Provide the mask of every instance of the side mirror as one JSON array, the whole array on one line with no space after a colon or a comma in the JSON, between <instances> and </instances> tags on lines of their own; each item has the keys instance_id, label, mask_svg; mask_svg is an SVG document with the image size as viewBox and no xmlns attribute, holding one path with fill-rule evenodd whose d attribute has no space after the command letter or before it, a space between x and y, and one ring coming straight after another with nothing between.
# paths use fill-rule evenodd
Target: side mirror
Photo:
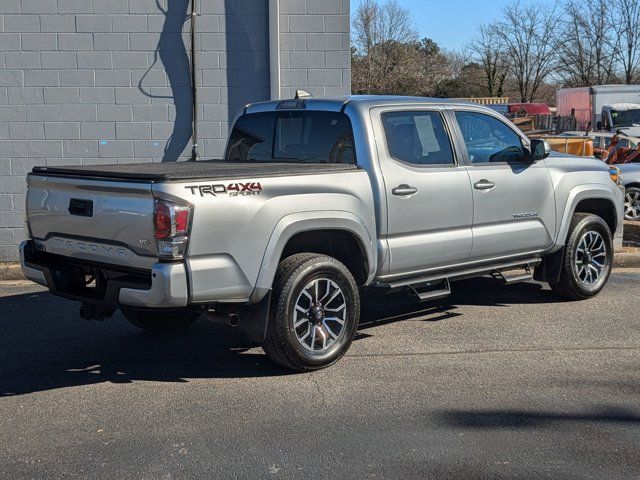
<instances>
[{"instance_id":1,"label":"side mirror","mask_svg":"<svg viewBox=\"0 0 640 480\"><path fill-rule=\"evenodd\" d=\"M549 143L545 140L541 139L531 139L531 160L535 162L536 161L545 159L549 156L551 152L551 148Z\"/></svg>"},{"instance_id":2,"label":"side mirror","mask_svg":"<svg viewBox=\"0 0 640 480\"><path fill-rule=\"evenodd\" d=\"M596 124L596 126L597 130L601 130L603 129L603 125L601 121L598 121Z\"/></svg>"}]
</instances>

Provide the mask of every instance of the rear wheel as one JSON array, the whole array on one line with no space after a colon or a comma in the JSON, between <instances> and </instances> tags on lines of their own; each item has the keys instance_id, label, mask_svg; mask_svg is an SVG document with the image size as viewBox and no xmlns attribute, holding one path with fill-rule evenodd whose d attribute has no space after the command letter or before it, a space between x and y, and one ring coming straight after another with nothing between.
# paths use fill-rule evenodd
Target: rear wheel
<instances>
[{"instance_id":1,"label":"rear wheel","mask_svg":"<svg viewBox=\"0 0 640 480\"><path fill-rule=\"evenodd\" d=\"M551 289L562 297L572 300L581 300L595 296L604 288L611 272L613 256L612 236L608 226L602 218L592 214L578 213L573 216L561 268L559 280L550 282Z\"/></svg>"},{"instance_id":2,"label":"rear wheel","mask_svg":"<svg viewBox=\"0 0 640 480\"><path fill-rule=\"evenodd\" d=\"M122 312L128 321L137 327L143 330L153 332L173 332L185 330L191 326L200 316L199 312L180 310L145 310L129 308L123 308Z\"/></svg>"},{"instance_id":3,"label":"rear wheel","mask_svg":"<svg viewBox=\"0 0 640 480\"><path fill-rule=\"evenodd\" d=\"M625 193L624 212L624 216L625 220L640 220L640 188L636 187L628 187Z\"/></svg>"},{"instance_id":4,"label":"rear wheel","mask_svg":"<svg viewBox=\"0 0 640 480\"><path fill-rule=\"evenodd\" d=\"M303 253L294 255L284 260L279 266L274 284L274 294L267 335L263 348L269 357L278 364L295 371L311 371L327 367L338 361L346 352L351 344L357 328L360 314L360 304L358 288L349 270L339 261L329 256Z\"/></svg>"}]
</instances>

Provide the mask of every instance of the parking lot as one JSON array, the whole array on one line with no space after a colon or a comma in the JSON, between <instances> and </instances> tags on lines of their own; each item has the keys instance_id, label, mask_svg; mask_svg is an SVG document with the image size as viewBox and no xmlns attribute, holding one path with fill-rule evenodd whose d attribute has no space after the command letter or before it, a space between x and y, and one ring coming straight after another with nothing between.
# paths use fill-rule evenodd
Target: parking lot
<instances>
[{"instance_id":1,"label":"parking lot","mask_svg":"<svg viewBox=\"0 0 640 480\"><path fill-rule=\"evenodd\" d=\"M604 293L590 302L562 303L541 285L533 283L503 287L486 278L454 284L454 296L435 304L415 304L402 297L365 296L362 328L347 357L334 367L312 374L290 374L270 364L259 349L251 349L228 331L201 319L188 333L172 337L140 333L119 315L104 323L84 323L77 315L77 304L55 298L28 283L4 283L0 288L0 478L383 478L638 478L640 474L640 326L639 271L616 271Z\"/></svg>"}]
</instances>

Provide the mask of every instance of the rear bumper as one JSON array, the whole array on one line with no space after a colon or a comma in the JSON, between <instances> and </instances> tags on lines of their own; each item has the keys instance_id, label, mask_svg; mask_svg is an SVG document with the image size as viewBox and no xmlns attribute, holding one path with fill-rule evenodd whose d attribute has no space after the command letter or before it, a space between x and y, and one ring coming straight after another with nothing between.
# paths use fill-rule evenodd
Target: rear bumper
<instances>
[{"instance_id":1,"label":"rear bumper","mask_svg":"<svg viewBox=\"0 0 640 480\"><path fill-rule=\"evenodd\" d=\"M85 303L115 308L122 306L129 306L147 308L178 308L188 306L189 295L186 266L182 263L158 263L152 266L151 270L139 270L127 269L43 253L35 250L31 241L25 241L20 244L20 260L23 273L29 279L48 288L53 294ZM85 284L86 276L96 276L95 287L88 288Z\"/></svg>"}]
</instances>

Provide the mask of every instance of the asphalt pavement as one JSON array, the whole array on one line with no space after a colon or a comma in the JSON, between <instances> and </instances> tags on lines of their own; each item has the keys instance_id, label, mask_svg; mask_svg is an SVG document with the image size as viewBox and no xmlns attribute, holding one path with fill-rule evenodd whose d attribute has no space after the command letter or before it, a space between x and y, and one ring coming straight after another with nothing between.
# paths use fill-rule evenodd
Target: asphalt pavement
<instances>
[{"instance_id":1,"label":"asphalt pavement","mask_svg":"<svg viewBox=\"0 0 640 480\"><path fill-rule=\"evenodd\" d=\"M0 283L0 478L140 478L405 479L488 478L640 479L640 271L616 271L605 291L597 299L575 303L562 302L541 284L529 283L504 287L487 278L453 284L454 296L434 304L416 304L403 295L387 297L374 292L366 295L361 331L348 354L337 366L311 374L292 374L270 364L260 349L251 348L226 329L200 319L188 332L176 336L146 335L127 323L120 314L103 323L80 321L75 303L59 299L26 282Z\"/></svg>"}]
</instances>

